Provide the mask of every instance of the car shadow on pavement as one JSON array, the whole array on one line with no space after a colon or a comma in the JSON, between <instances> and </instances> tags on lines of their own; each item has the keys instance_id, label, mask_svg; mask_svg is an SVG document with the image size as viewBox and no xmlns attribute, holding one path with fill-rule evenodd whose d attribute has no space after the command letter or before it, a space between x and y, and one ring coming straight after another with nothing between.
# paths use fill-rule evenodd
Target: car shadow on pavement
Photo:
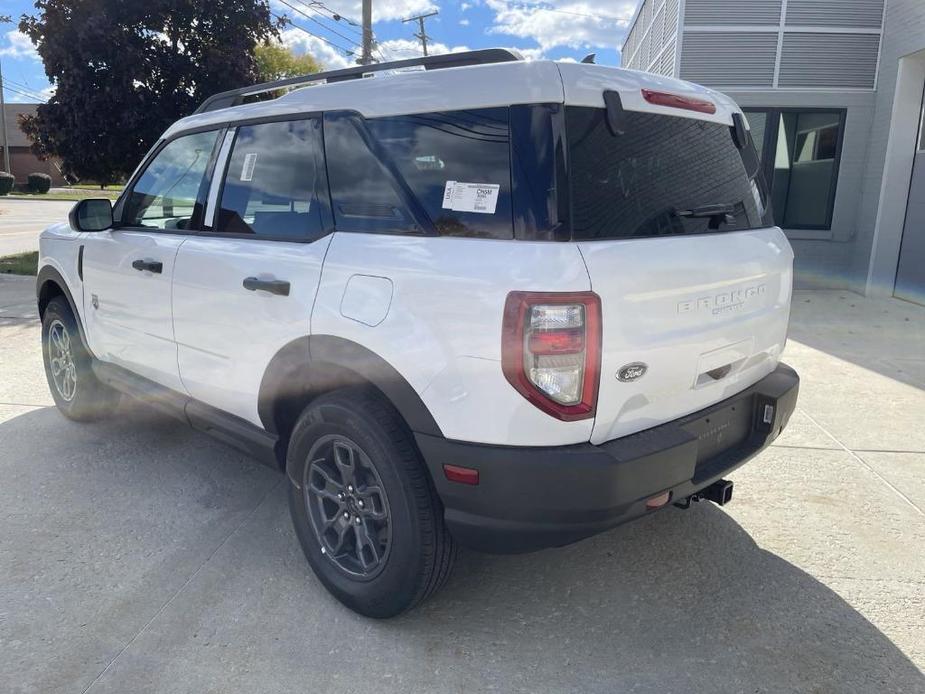
<instances>
[{"instance_id":1,"label":"car shadow on pavement","mask_svg":"<svg viewBox=\"0 0 925 694\"><path fill-rule=\"evenodd\" d=\"M397 619L377 622L354 615L328 595L306 566L287 515L285 477L142 406L128 405L115 420L84 426L65 421L53 408L34 409L0 424L4 457L0 461L0 577L7 622L0 621L0 671L2 691L79 691L106 672L93 691L130 691L141 681L158 691L292 691L310 682L309 691L546 691L579 692L650 691L757 692L925 691L925 675L881 632L831 589L794 565L760 548L724 510L703 503L687 511L669 509L568 547L521 556L492 556L463 551L447 586L419 608ZM359 681L375 684L346 686L344 668L355 670Z\"/></svg>"}]
</instances>

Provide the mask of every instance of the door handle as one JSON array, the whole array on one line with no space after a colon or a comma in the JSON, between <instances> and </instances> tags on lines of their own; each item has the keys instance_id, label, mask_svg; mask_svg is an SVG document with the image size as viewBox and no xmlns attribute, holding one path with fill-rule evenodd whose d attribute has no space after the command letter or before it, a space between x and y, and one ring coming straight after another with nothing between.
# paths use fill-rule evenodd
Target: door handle
<instances>
[{"instance_id":1,"label":"door handle","mask_svg":"<svg viewBox=\"0 0 925 694\"><path fill-rule=\"evenodd\" d=\"M159 261L146 261L141 259L137 259L132 262L133 268L139 271L148 271L157 274L163 273L163 263Z\"/></svg>"},{"instance_id":2,"label":"door handle","mask_svg":"<svg viewBox=\"0 0 925 694\"><path fill-rule=\"evenodd\" d=\"M270 279L266 280L262 280L255 277L248 277L243 280L243 287L248 290L253 291L265 291L272 294L288 296L290 292L290 282L283 280Z\"/></svg>"}]
</instances>

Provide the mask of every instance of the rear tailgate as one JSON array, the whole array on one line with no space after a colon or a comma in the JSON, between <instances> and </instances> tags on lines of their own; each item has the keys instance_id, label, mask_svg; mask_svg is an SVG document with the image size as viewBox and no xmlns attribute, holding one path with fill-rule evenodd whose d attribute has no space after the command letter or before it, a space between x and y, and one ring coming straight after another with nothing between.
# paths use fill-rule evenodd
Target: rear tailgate
<instances>
[{"instance_id":1,"label":"rear tailgate","mask_svg":"<svg viewBox=\"0 0 925 694\"><path fill-rule=\"evenodd\" d=\"M781 230L770 228L735 232L674 237L580 242L579 247L587 265L593 289L602 299L603 339L600 389L592 442L599 443L655 426L701 409L741 391L774 370L784 347L789 317L793 253ZM621 369L636 362L646 365L645 373L637 378L638 369L620 381Z\"/></svg>"}]
</instances>

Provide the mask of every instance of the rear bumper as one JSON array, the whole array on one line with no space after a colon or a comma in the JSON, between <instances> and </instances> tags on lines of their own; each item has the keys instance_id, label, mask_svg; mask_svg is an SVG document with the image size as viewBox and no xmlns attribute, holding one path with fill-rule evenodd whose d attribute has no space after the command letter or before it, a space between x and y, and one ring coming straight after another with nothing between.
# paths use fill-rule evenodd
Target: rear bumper
<instances>
[{"instance_id":1,"label":"rear bumper","mask_svg":"<svg viewBox=\"0 0 925 694\"><path fill-rule=\"evenodd\" d=\"M416 439L445 507L445 519L452 534L461 544L484 551L499 553L526 552L575 542L647 513L645 500L669 490L672 501L679 501L715 482L769 445L785 427L795 407L800 379L795 371L782 363L775 371L741 393L683 418L596 446L589 443L556 447L506 447L455 441L417 433ZM479 469L479 485L473 486L448 481L442 469L447 464Z\"/></svg>"}]
</instances>

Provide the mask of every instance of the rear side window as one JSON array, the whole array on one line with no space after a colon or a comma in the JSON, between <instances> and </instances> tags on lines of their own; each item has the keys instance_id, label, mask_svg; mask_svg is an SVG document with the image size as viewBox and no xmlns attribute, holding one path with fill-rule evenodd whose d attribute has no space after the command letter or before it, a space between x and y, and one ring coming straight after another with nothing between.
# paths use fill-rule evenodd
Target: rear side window
<instances>
[{"instance_id":1,"label":"rear side window","mask_svg":"<svg viewBox=\"0 0 925 694\"><path fill-rule=\"evenodd\" d=\"M215 232L248 234L283 240L311 240L324 235L321 201L326 181L321 156L320 119L308 119L243 126L238 128L227 168Z\"/></svg>"},{"instance_id":2,"label":"rear side window","mask_svg":"<svg viewBox=\"0 0 925 694\"><path fill-rule=\"evenodd\" d=\"M378 118L366 121L370 130L426 212L440 235L513 239L511 200L510 132L508 108L496 108Z\"/></svg>"},{"instance_id":3,"label":"rear side window","mask_svg":"<svg viewBox=\"0 0 925 694\"><path fill-rule=\"evenodd\" d=\"M758 228L772 224L768 209L767 196L757 164L758 159L751 142L742 150L737 149L729 126L689 118L625 111L624 133L615 137L606 126L604 108L567 107L566 116L571 192L573 237L577 239L623 238L702 233Z\"/></svg>"},{"instance_id":4,"label":"rear side window","mask_svg":"<svg viewBox=\"0 0 925 694\"><path fill-rule=\"evenodd\" d=\"M439 235L513 239L511 189L510 128L507 108L499 108L363 119L350 114L325 114L325 146L337 229L360 231L426 232Z\"/></svg>"}]
</instances>

